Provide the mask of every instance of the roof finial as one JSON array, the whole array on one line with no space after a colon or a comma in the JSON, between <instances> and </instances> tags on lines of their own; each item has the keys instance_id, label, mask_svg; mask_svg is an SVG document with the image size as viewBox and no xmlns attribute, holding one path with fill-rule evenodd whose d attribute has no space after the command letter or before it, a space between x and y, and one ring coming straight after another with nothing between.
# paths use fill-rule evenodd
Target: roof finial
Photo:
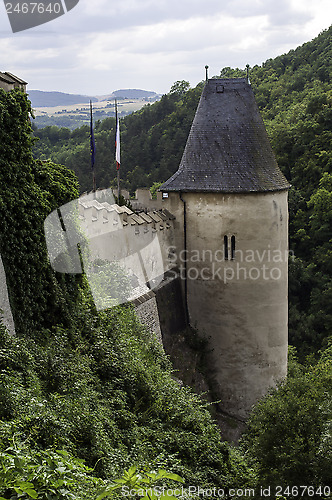
<instances>
[{"instance_id":1,"label":"roof finial","mask_svg":"<svg viewBox=\"0 0 332 500\"><path fill-rule=\"evenodd\" d=\"M249 70L250 66L248 63L246 66L247 73L246 74L247 83L250 84L249 74Z\"/></svg>"},{"instance_id":2,"label":"roof finial","mask_svg":"<svg viewBox=\"0 0 332 500\"><path fill-rule=\"evenodd\" d=\"M206 74L206 82L208 79L208 72L209 66L207 65L205 66Z\"/></svg>"}]
</instances>

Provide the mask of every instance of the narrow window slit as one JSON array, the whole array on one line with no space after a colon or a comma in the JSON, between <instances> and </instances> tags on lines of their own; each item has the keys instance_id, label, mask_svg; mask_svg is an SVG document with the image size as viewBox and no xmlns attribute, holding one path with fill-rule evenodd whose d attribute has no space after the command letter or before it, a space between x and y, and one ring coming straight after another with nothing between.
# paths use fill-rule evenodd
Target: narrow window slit
<instances>
[{"instance_id":1,"label":"narrow window slit","mask_svg":"<svg viewBox=\"0 0 332 500\"><path fill-rule=\"evenodd\" d=\"M228 260L228 237L226 234L224 237L224 259L227 260Z\"/></svg>"},{"instance_id":2,"label":"narrow window slit","mask_svg":"<svg viewBox=\"0 0 332 500\"><path fill-rule=\"evenodd\" d=\"M235 258L235 238L234 234L231 238L231 260L234 260Z\"/></svg>"}]
</instances>

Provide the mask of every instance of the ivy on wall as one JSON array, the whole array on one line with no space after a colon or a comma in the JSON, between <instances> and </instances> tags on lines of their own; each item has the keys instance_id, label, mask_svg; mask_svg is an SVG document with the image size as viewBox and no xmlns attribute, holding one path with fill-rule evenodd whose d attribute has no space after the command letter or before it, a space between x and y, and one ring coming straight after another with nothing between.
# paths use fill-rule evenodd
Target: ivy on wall
<instances>
[{"instance_id":1,"label":"ivy on wall","mask_svg":"<svg viewBox=\"0 0 332 500\"><path fill-rule=\"evenodd\" d=\"M26 95L20 91L6 92L0 88L0 250L6 273L7 285L16 331L19 335L26 334L36 335L39 330L51 328L54 324L61 323L65 326L69 326L72 320L72 310L79 293L78 285L83 278L69 275L63 276L53 272L49 264L43 229L43 223L48 214L61 205L78 196L78 184L74 174L64 167L49 162L34 161L31 150L33 142L30 119L31 107Z\"/></svg>"}]
</instances>

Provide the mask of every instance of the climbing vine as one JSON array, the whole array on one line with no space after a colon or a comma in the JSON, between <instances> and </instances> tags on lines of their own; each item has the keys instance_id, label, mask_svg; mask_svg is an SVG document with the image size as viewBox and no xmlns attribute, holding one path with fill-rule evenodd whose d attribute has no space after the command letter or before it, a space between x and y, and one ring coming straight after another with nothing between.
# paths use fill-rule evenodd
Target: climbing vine
<instances>
[{"instance_id":1,"label":"climbing vine","mask_svg":"<svg viewBox=\"0 0 332 500\"><path fill-rule=\"evenodd\" d=\"M64 167L49 162L34 161L31 150L33 142L30 119L31 113L30 103L24 93L17 90L8 93L0 88L0 251L5 269L10 302L17 334L35 334L39 331L61 323L66 327L71 323L72 307L78 296L78 284L81 279L74 276L59 276L51 269L48 260L43 228L44 221L49 213L63 204L78 196L78 185L74 174Z\"/></svg>"}]
</instances>

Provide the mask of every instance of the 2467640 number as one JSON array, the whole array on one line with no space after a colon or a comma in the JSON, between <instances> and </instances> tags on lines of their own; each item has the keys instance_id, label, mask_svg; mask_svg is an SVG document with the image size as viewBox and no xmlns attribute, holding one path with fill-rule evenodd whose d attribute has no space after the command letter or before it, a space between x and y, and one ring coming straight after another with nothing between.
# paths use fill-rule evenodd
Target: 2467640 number
<instances>
[{"instance_id":1,"label":"2467640 number","mask_svg":"<svg viewBox=\"0 0 332 500\"><path fill-rule=\"evenodd\" d=\"M331 488L328 486L321 487L323 486L316 487L312 486L291 486L293 487L287 486L288 487L277 486L275 492L277 496L284 496L299 497L303 497L303 496L316 498L322 496L326 497L331 495Z\"/></svg>"},{"instance_id":2,"label":"2467640 number","mask_svg":"<svg viewBox=\"0 0 332 500\"><path fill-rule=\"evenodd\" d=\"M57 2L55 3L51 3L47 4L35 2L15 3L17 4L8 2L5 5L7 13L10 14L16 13L19 14L31 14L35 13L41 14L48 13L53 14L51 13L59 14L62 9L62 4Z\"/></svg>"}]
</instances>

